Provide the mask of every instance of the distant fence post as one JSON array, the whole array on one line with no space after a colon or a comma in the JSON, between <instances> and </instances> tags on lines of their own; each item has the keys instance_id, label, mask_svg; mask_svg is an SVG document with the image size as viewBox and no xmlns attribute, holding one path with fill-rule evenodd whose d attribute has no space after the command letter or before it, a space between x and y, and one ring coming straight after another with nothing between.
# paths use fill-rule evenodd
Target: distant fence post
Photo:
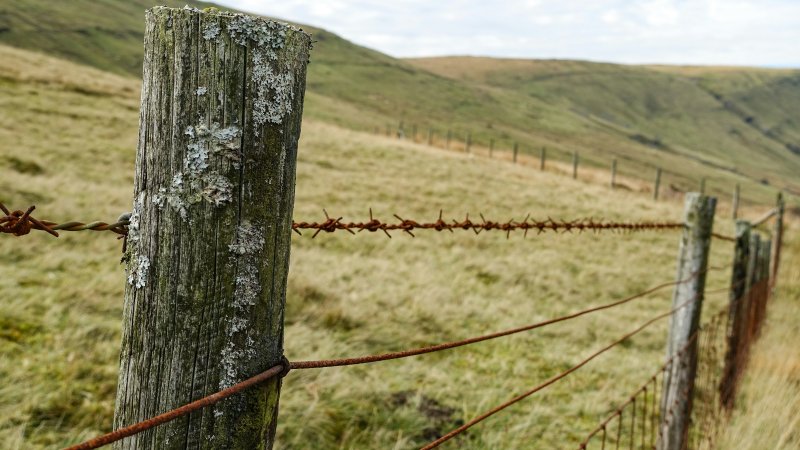
<instances>
[{"instance_id":1,"label":"distant fence post","mask_svg":"<svg viewBox=\"0 0 800 450\"><path fill-rule=\"evenodd\" d=\"M613 160L612 158L611 171L611 178L610 185L611 189L614 189L616 185L617 160L615 157Z\"/></svg>"},{"instance_id":2,"label":"distant fence post","mask_svg":"<svg viewBox=\"0 0 800 450\"><path fill-rule=\"evenodd\" d=\"M490 139L489 144L489 158L491 158L493 157L494 145L494 139Z\"/></svg>"},{"instance_id":3,"label":"distant fence post","mask_svg":"<svg viewBox=\"0 0 800 450\"><path fill-rule=\"evenodd\" d=\"M706 178L704 177L702 178L701 178L699 191L701 195L703 195L705 194L706 184Z\"/></svg>"},{"instance_id":4,"label":"distant fence post","mask_svg":"<svg viewBox=\"0 0 800 450\"><path fill-rule=\"evenodd\" d=\"M778 271L780 263L781 250L783 239L783 224L785 208L785 203L783 198L783 194L780 191L777 196L775 224L773 230L773 241L774 245L772 253L771 270L771 289L774 289L774 285L777 281Z\"/></svg>"},{"instance_id":5,"label":"distant fence post","mask_svg":"<svg viewBox=\"0 0 800 450\"><path fill-rule=\"evenodd\" d=\"M513 150L513 154L512 159L513 163L515 163L517 162L518 154L518 143L516 142L514 142Z\"/></svg>"},{"instance_id":6,"label":"distant fence post","mask_svg":"<svg viewBox=\"0 0 800 450\"><path fill-rule=\"evenodd\" d=\"M402 119L399 123L397 133L397 138L399 139L403 139L405 134L404 129L404 123Z\"/></svg>"},{"instance_id":7,"label":"distant fence post","mask_svg":"<svg viewBox=\"0 0 800 450\"><path fill-rule=\"evenodd\" d=\"M131 425L228 387L282 363L283 350L283 316L288 269L297 154L311 37L294 27L258 17L216 11L154 7L146 15L143 86L133 208L129 225L122 342L114 424L116 428ZM274 378L220 403L127 438L125 448L150 449L170 448L271 449L275 435L281 379Z\"/></svg>"},{"instance_id":8,"label":"distant fence post","mask_svg":"<svg viewBox=\"0 0 800 450\"><path fill-rule=\"evenodd\" d=\"M543 146L541 149L540 156L540 170L543 171L545 170L546 158L546 147Z\"/></svg>"},{"instance_id":9,"label":"distant fence post","mask_svg":"<svg viewBox=\"0 0 800 450\"><path fill-rule=\"evenodd\" d=\"M657 168L656 170L656 174L654 182L653 197L654 200L658 200L659 196L660 186L662 173L662 169L661 168Z\"/></svg>"},{"instance_id":10,"label":"distant fence post","mask_svg":"<svg viewBox=\"0 0 800 450\"><path fill-rule=\"evenodd\" d=\"M667 417L671 409L671 420L661 423L662 428L660 450L682 450L686 448L692 408L692 396L697 368L697 341L694 334L698 331L702 307L716 199L695 193L687 193L684 217L685 228L682 235L678 261L677 279L681 281L675 288L671 307L676 310L670 318L670 329L667 347L667 359L682 349L686 348L679 358L675 359L675 363L670 365L665 374L661 408L661 418Z\"/></svg>"},{"instance_id":11,"label":"distant fence post","mask_svg":"<svg viewBox=\"0 0 800 450\"><path fill-rule=\"evenodd\" d=\"M471 150L471 133L468 132L466 135L465 142L465 152L469 154Z\"/></svg>"},{"instance_id":12,"label":"distant fence post","mask_svg":"<svg viewBox=\"0 0 800 450\"><path fill-rule=\"evenodd\" d=\"M449 128L447 131L446 140L446 144L445 148L449 150L452 136L452 132Z\"/></svg>"},{"instance_id":13,"label":"distant fence post","mask_svg":"<svg viewBox=\"0 0 800 450\"><path fill-rule=\"evenodd\" d=\"M750 254L751 226L748 221L738 220L736 223L734 260L732 270L728 309L727 348L725 356L725 363L719 388L721 406L729 411L733 409L739 377L744 363L745 347L748 343L744 338L744 332L746 328L746 308L748 304L746 297L747 292L747 279Z\"/></svg>"},{"instance_id":14,"label":"distant fence post","mask_svg":"<svg viewBox=\"0 0 800 450\"><path fill-rule=\"evenodd\" d=\"M428 129L427 142L428 146L432 146L433 142L433 130L430 126Z\"/></svg>"},{"instance_id":15,"label":"distant fence post","mask_svg":"<svg viewBox=\"0 0 800 450\"><path fill-rule=\"evenodd\" d=\"M577 179L578 168L579 160L579 155L577 151L573 151L573 168L572 175L573 179Z\"/></svg>"},{"instance_id":16,"label":"distant fence post","mask_svg":"<svg viewBox=\"0 0 800 450\"><path fill-rule=\"evenodd\" d=\"M737 221L738 217L738 213L740 193L740 185L736 183L734 190L732 204L732 219Z\"/></svg>"}]
</instances>

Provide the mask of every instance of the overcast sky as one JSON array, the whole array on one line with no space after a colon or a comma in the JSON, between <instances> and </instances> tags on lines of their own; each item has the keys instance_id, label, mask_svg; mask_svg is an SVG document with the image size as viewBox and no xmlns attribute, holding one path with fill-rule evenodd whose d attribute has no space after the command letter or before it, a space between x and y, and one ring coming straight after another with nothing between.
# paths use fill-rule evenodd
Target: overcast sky
<instances>
[{"instance_id":1,"label":"overcast sky","mask_svg":"<svg viewBox=\"0 0 800 450\"><path fill-rule=\"evenodd\" d=\"M501 57L581 59L627 63L746 65L800 67L800 0L508 0L493 2L485 0L286 0L274 1L252 0L216 0L221 4L243 10L316 26L332 31L351 41L399 57L450 55L484 55Z\"/></svg>"}]
</instances>

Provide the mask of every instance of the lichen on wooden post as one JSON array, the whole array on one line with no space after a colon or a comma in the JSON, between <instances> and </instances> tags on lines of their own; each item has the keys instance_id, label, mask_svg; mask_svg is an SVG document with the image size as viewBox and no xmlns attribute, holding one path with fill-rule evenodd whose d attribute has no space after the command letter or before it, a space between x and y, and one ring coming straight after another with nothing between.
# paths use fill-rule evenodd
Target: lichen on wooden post
<instances>
[{"instance_id":1,"label":"lichen on wooden post","mask_svg":"<svg viewBox=\"0 0 800 450\"><path fill-rule=\"evenodd\" d=\"M280 363L283 350L283 321L295 180L295 166L311 37L295 27L261 18L213 10L154 8L147 11L139 141L136 162L134 205L129 227L123 333L114 427L130 425L228 387ZM212 406L116 443L116 448L157 449L198 448L270 448L274 439L280 383L277 378Z\"/></svg>"},{"instance_id":2,"label":"lichen on wooden post","mask_svg":"<svg viewBox=\"0 0 800 450\"><path fill-rule=\"evenodd\" d=\"M684 349L681 356L675 359L664 375L661 405L661 418L671 415L671 421L661 423L661 433L660 450L682 450L686 448L692 408L692 399L697 367L697 340L695 336L698 330L701 316L716 200L696 193L688 193L686 199L684 219L685 226L681 240L678 261L677 280L682 281L676 285L673 295L672 306L676 311L671 315L670 328L667 346L667 359Z\"/></svg>"}]
</instances>

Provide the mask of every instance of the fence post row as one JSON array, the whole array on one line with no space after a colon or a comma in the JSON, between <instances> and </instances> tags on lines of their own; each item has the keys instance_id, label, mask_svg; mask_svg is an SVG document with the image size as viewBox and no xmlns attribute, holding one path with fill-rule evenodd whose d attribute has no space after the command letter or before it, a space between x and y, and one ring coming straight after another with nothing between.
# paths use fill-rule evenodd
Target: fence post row
<instances>
[{"instance_id":1,"label":"fence post row","mask_svg":"<svg viewBox=\"0 0 800 450\"><path fill-rule=\"evenodd\" d=\"M672 304L673 309L680 308L671 315L670 328L667 346L667 358L685 348L682 354L668 368L664 376L664 385L660 411L662 418L672 416L667 422L662 419L660 450L684 450L687 441L692 407L692 396L697 368L697 340L693 338L698 329L702 307L716 199L695 193L689 193L686 197L684 220L685 228L682 235L678 260L677 280L681 281L674 290Z\"/></svg>"},{"instance_id":2,"label":"fence post row","mask_svg":"<svg viewBox=\"0 0 800 450\"><path fill-rule=\"evenodd\" d=\"M129 227L121 356L114 425L118 428L136 423L232 385L281 363L283 351L283 318L290 245L297 151L311 38L299 29L266 19L218 11L156 7L147 11L141 114L134 192L135 201ZM275 378L225 401L128 438L124 448L270 448L274 440L281 378Z\"/></svg>"}]
</instances>

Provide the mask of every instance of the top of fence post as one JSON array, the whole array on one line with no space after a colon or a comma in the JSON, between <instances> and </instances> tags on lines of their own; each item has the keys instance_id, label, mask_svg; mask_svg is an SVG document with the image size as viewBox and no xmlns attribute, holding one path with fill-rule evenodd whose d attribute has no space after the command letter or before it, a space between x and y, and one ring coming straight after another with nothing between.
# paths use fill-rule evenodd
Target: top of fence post
<instances>
[{"instance_id":1,"label":"top of fence post","mask_svg":"<svg viewBox=\"0 0 800 450\"><path fill-rule=\"evenodd\" d=\"M689 428L692 406L692 396L697 366L697 344L696 335L700 322L716 200L697 193L688 193L686 197L684 220L685 227L681 238L677 269L677 284L673 294L672 307L675 311L671 317L667 349L667 359L683 349L681 357L674 360L664 377L664 387L661 408L663 418L671 413L671 420L662 424L662 438L659 449L664 450L684 450Z\"/></svg>"},{"instance_id":2,"label":"top of fence post","mask_svg":"<svg viewBox=\"0 0 800 450\"><path fill-rule=\"evenodd\" d=\"M128 232L127 274L115 428L133 424L229 387L283 362L283 316L290 247L296 161L311 37L297 28L263 18L208 9L155 7L147 12L140 128L134 191L135 201ZM128 438L119 448L271 448L274 439L281 379L276 377L237 396Z\"/></svg>"},{"instance_id":3,"label":"top of fence post","mask_svg":"<svg viewBox=\"0 0 800 450\"><path fill-rule=\"evenodd\" d=\"M776 212L777 210L773 232L773 243L771 267L771 289L774 289L775 284L777 281L778 271L780 263L780 257L783 238L783 224L785 204L782 192L777 193Z\"/></svg>"}]
</instances>

